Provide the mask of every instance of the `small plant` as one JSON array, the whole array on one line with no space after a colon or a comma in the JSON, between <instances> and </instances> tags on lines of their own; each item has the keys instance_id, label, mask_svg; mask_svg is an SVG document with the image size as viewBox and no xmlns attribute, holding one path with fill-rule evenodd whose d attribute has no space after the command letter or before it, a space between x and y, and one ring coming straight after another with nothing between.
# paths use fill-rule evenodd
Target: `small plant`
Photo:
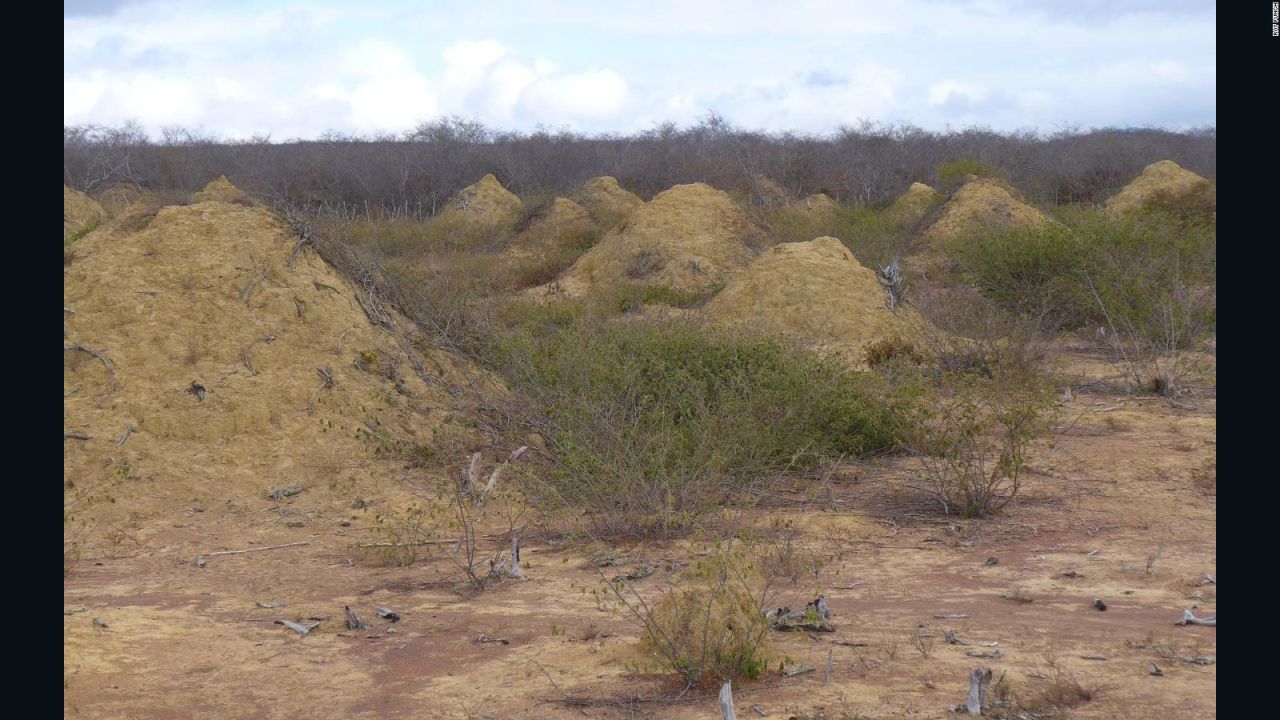
<instances>
[{"instance_id":1,"label":"small plant","mask_svg":"<svg viewBox=\"0 0 1280 720\"><path fill-rule=\"evenodd\" d=\"M930 634L925 633L922 629L918 628L910 634L912 646L923 658L927 659L931 656L934 646L934 637Z\"/></svg>"},{"instance_id":2,"label":"small plant","mask_svg":"<svg viewBox=\"0 0 1280 720\"><path fill-rule=\"evenodd\" d=\"M1063 713L1093 700L1097 692L1096 688L1089 686L1076 674L1063 665L1057 657L1052 654L1046 654L1043 658L1044 666L1035 668L1032 676L1039 679L1028 692L1021 694L1010 691L1011 699L1010 704L1017 711L1034 714Z\"/></svg>"},{"instance_id":3,"label":"small plant","mask_svg":"<svg viewBox=\"0 0 1280 720\"><path fill-rule=\"evenodd\" d=\"M908 285L901 271L900 258L895 255L889 264L879 269L877 274L880 282L886 293L886 303L889 310L894 311L905 301Z\"/></svg>"},{"instance_id":4,"label":"small plant","mask_svg":"<svg viewBox=\"0 0 1280 720\"><path fill-rule=\"evenodd\" d=\"M769 623L765 616L769 595L769 584L759 579L759 568L740 552L723 550L711 559L698 564L688 572L689 587L669 589L656 604L651 605L633 591L627 596L621 583L611 583L610 588L622 604L643 626L641 649L659 669L678 674L690 687L710 679L730 681L757 678L768 669L767 646Z\"/></svg>"},{"instance_id":5,"label":"small plant","mask_svg":"<svg viewBox=\"0 0 1280 720\"><path fill-rule=\"evenodd\" d=\"M876 369L898 363L907 363L920 366L925 360L925 356L911 341L899 336L894 336L869 343L864 349L864 359L869 368Z\"/></svg>"},{"instance_id":6,"label":"small plant","mask_svg":"<svg viewBox=\"0 0 1280 720\"><path fill-rule=\"evenodd\" d=\"M879 646L888 661L895 661L899 648L899 641L897 636L893 634L885 632L880 635Z\"/></svg>"},{"instance_id":7,"label":"small plant","mask_svg":"<svg viewBox=\"0 0 1280 720\"><path fill-rule=\"evenodd\" d=\"M419 551L420 543L426 536L430 527L429 516L426 510L415 504L400 513L380 513L374 516L374 533L385 540L372 547L386 564L404 567L412 566L420 558Z\"/></svg>"},{"instance_id":8,"label":"small plant","mask_svg":"<svg viewBox=\"0 0 1280 720\"><path fill-rule=\"evenodd\" d=\"M959 378L951 385L934 391L905 410L909 420L899 422L905 446L916 453L926 480L918 489L936 500L946 514L956 513L965 518L984 517L1002 509L1018 495L1026 465L1026 456L1032 442L1047 432L1051 395L1045 387L998 388Z\"/></svg>"}]
</instances>

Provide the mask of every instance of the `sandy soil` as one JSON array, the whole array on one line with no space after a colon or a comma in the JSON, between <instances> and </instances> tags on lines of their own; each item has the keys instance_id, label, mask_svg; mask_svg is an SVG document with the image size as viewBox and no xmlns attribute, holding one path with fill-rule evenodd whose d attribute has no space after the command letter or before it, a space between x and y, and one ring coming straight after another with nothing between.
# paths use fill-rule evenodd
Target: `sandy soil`
<instances>
[{"instance_id":1,"label":"sandy soil","mask_svg":"<svg viewBox=\"0 0 1280 720\"><path fill-rule=\"evenodd\" d=\"M673 703L654 700L679 689L669 680L629 672L638 627L599 600L606 576L648 559L663 567L633 586L650 598L660 592L677 563L706 551L703 542L557 547L542 539L525 539L526 582L507 581L467 600L452 590L454 569L445 559L424 559L409 567L383 567L350 547L376 538L371 511L308 505L310 524L288 523L268 499L255 503L209 490L198 505L160 509L144 541L90 546L66 578L64 592L64 716L80 718L716 718L714 689L695 688ZM750 518L761 526L790 520L805 544L827 561L819 578L839 629L833 634L786 634L773 639L774 656L819 669L783 679L776 671L735 689L739 718L942 718L965 697L968 669L982 662L1020 687L1033 687L1050 654L1095 691L1093 700L1069 712L1077 718L1203 718L1216 716L1216 667L1163 658L1171 648L1187 656L1216 656L1216 628L1173 625L1188 606L1216 615L1216 543L1215 457L1216 403L1208 394L1193 398L1194 410L1175 409L1162 401L1076 391L1053 436L1036 454L1025 494L1001 518L980 522L943 519L901 493L913 466L904 458L843 467L826 486L779 494ZM201 553L304 541L310 544L248 554L208 557L203 568L194 562ZM1092 377L1107 369L1095 357L1066 352L1071 367ZM273 622L314 617L322 623L305 638ZM937 636L927 658L913 648L908 637L917 630ZM610 551L634 558L621 568L599 568L592 559ZM346 605L373 627L349 632L343 624ZM786 589L802 602L813 594L815 579ZM394 624L374 616L378 606L394 609L403 619ZM975 659L966 652L998 650L1000 659ZM972 644L944 644L945 629ZM829 686L822 670L829 652L834 660ZM1029 604L1000 597L1010 592L1027 596ZM1095 596L1108 605L1104 613L1091 606ZM481 634L507 642L476 643ZM305 493L285 502L308 504Z\"/></svg>"}]
</instances>

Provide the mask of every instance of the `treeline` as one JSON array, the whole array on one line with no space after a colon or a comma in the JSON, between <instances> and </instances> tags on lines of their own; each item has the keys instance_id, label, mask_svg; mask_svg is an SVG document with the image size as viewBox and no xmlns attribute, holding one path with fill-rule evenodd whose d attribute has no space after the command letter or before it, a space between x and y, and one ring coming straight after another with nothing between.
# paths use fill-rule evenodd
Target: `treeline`
<instances>
[{"instance_id":1,"label":"treeline","mask_svg":"<svg viewBox=\"0 0 1280 720\"><path fill-rule=\"evenodd\" d=\"M632 135L585 135L565 131L505 132L460 118L437 119L403 135L356 136L331 133L315 140L272 141L267 137L230 141L198 131L170 128L155 140L134 123L119 127L85 125L64 127L64 183L89 192L121 182L135 183L146 189L193 191L222 174L242 188L270 198L337 208L349 213L429 215L455 192L490 172L516 194L565 193L593 176L609 175L646 198L677 183L706 182L721 189L753 190L752 175L765 175L799 196L821 191L846 203L877 204L896 196L915 180L936 184L938 165L966 157L995 169L1033 200L1052 203L1099 202L1129 181L1148 164L1166 158L1210 178L1216 172L1216 130L1206 129L1177 132L1151 128L1006 134L978 128L940 133L905 125L858 124L824 136L746 131L712 114L689 128L666 124Z\"/></svg>"}]
</instances>

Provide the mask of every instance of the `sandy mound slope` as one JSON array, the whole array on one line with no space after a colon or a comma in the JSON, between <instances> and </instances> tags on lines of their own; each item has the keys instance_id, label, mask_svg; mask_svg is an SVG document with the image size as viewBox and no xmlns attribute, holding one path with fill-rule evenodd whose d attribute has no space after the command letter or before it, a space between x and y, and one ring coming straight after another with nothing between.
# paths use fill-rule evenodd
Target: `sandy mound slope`
<instances>
[{"instance_id":1,"label":"sandy mound slope","mask_svg":"<svg viewBox=\"0 0 1280 720\"><path fill-rule=\"evenodd\" d=\"M512 220L519 211L522 205L521 200L514 194L505 189L493 174L486 174L482 179L458 192L447 204L442 214L459 217L476 224L496 226Z\"/></svg>"},{"instance_id":2,"label":"sandy mound slope","mask_svg":"<svg viewBox=\"0 0 1280 720\"><path fill-rule=\"evenodd\" d=\"M625 219L645 202L640 197L620 187L616 179L607 175L590 179L574 194L573 199L590 212L602 227L610 228Z\"/></svg>"},{"instance_id":3,"label":"sandy mound slope","mask_svg":"<svg viewBox=\"0 0 1280 720\"><path fill-rule=\"evenodd\" d=\"M906 192L899 196L887 210L890 214L905 224L913 224L922 220L933 203L937 192L929 185L918 182L913 182Z\"/></svg>"},{"instance_id":4,"label":"sandy mound slope","mask_svg":"<svg viewBox=\"0 0 1280 720\"><path fill-rule=\"evenodd\" d=\"M1165 160L1147 166L1142 173L1117 193L1106 201L1105 208L1110 213L1121 213L1141 209L1152 196L1158 194L1165 194L1174 198L1185 196L1209 184L1208 180L1197 174L1181 167L1172 161Z\"/></svg>"},{"instance_id":5,"label":"sandy mound slope","mask_svg":"<svg viewBox=\"0 0 1280 720\"><path fill-rule=\"evenodd\" d=\"M793 201L791 194L784 188L767 176L757 173L753 178L754 183L748 183L743 189L755 200L761 202L767 207L784 207Z\"/></svg>"},{"instance_id":6,"label":"sandy mound slope","mask_svg":"<svg viewBox=\"0 0 1280 720\"><path fill-rule=\"evenodd\" d=\"M144 193L136 184L125 182L119 182L94 192L94 196L111 216L115 216L135 202L142 198Z\"/></svg>"},{"instance_id":7,"label":"sandy mound slope","mask_svg":"<svg viewBox=\"0 0 1280 720\"><path fill-rule=\"evenodd\" d=\"M679 290L702 291L723 283L731 273L744 267L756 255L749 245L755 238L755 231L739 207L723 192L702 183L675 186L661 193L638 209L624 222L613 229L554 282L535 291L539 294L581 297L597 286L611 286L624 281L669 286Z\"/></svg>"},{"instance_id":8,"label":"sandy mound slope","mask_svg":"<svg viewBox=\"0 0 1280 720\"><path fill-rule=\"evenodd\" d=\"M564 198L556 198L545 212L533 220L516 238L517 244L532 246L554 245L559 238L580 235L590 231L597 226L590 213L575 201Z\"/></svg>"},{"instance_id":9,"label":"sandy mound slope","mask_svg":"<svg viewBox=\"0 0 1280 720\"><path fill-rule=\"evenodd\" d=\"M105 209L94 199L83 193L64 185L64 243L76 235L83 232L86 228L96 226L106 220L108 215Z\"/></svg>"},{"instance_id":10,"label":"sandy mound slope","mask_svg":"<svg viewBox=\"0 0 1280 720\"><path fill-rule=\"evenodd\" d=\"M769 333L795 336L818 343L822 347L846 353L861 362L861 350L867 343L890 336L911 336L918 332L923 321L908 307L901 307L896 313L887 309L885 293L875 273L860 264L839 240L828 236L805 242L780 244L771 248L735 277L706 304L701 314L716 321L745 323Z\"/></svg>"},{"instance_id":11,"label":"sandy mound slope","mask_svg":"<svg viewBox=\"0 0 1280 720\"><path fill-rule=\"evenodd\" d=\"M825 216L833 213L840 207L837 203L824 193L817 193L806 197L793 203L789 206L791 209L801 211L816 216Z\"/></svg>"},{"instance_id":12,"label":"sandy mound slope","mask_svg":"<svg viewBox=\"0 0 1280 720\"><path fill-rule=\"evenodd\" d=\"M920 236L931 245L985 229L1036 226L1054 221L1035 208L1022 202L1002 183L993 179L970 176L968 180L940 207Z\"/></svg>"},{"instance_id":13,"label":"sandy mound slope","mask_svg":"<svg viewBox=\"0 0 1280 720\"><path fill-rule=\"evenodd\" d=\"M205 185L203 189L195 194L195 202L207 202L212 201L250 205L254 202L252 198L234 185L223 175Z\"/></svg>"},{"instance_id":14,"label":"sandy mound slope","mask_svg":"<svg viewBox=\"0 0 1280 720\"><path fill-rule=\"evenodd\" d=\"M161 208L142 230L90 234L77 245L77 258L64 272L64 431L89 437L64 441L64 480L76 489L116 481L119 512L164 513L181 506L261 504L265 492L289 485L309 488L308 502L336 492L369 492L371 455L401 442L439 447L453 427L445 418L454 409L443 387L456 382L461 366L442 352L424 356L411 349L412 325L387 310L385 326L372 324L361 305L371 303L307 245L289 265L296 241L279 220L265 209L217 201Z\"/></svg>"}]
</instances>

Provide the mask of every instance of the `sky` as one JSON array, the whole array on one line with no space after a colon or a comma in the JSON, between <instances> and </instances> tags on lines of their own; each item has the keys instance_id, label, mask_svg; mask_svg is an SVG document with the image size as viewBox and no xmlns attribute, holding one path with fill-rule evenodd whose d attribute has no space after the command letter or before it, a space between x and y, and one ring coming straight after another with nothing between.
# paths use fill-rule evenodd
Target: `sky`
<instances>
[{"instance_id":1,"label":"sky","mask_svg":"<svg viewBox=\"0 0 1280 720\"><path fill-rule=\"evenodd\" d=\"M317 137L325 133L402 133L433 119L456 115L507 130L565 129L588 133L632 133L669 121L685 126L712 112L745 129L826 133L857 122L906 123L934 131L979 126L1005 131L1151 126L1177 129L1216 125L1216 6L1212 0L647 0L471 0L262 2L165 0L67 0L64 4L64 123L118 125L133 119L155 137L166 127L195 128L230 139L268 135L274 140Z\"/></svg>"}]
</instances>

